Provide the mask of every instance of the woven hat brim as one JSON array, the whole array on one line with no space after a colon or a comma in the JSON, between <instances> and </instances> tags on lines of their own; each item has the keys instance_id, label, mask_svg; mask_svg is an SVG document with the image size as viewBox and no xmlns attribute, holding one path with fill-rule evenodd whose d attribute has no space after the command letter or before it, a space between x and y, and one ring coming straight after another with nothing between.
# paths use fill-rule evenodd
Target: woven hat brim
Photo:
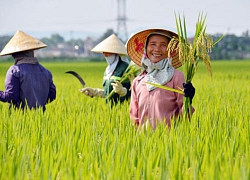
<instances>
[{"instance_id":1,"label":"woven hat brim","mask_svg":"<svg viewBox=\"0 0 250 180\"><path fill-rule=\"evenodd\" d=\"M47 47L47 45L36 39L28 35L21 31L17 31L15 34L5 46L1 52L0 55L3 56L12 54L18 52L20 52L28 50L36 50L42 48Z\"/></svg>"},{"instance_id":2,"label":"woven hat brim","mask_svg":"<svg viewBox=\"0 0 250 180\"><path fill-rule=\"evenodd\" d=\"M140 66L141 66L141 61L144 51L144 47L146 39L147 38L149 34L155 33L167 35L169 37L177 37L179 36L175 33L171 31L163 29L147 29L134 34L134 35L130 37L126 45L127 47L128 56L129 56L134 63ZM173 54L172 59L172 64L174 68L177 68L183 65L180 59L179 58L179 52L177 51Z\"/></svg>"},{"instance_id":3,"label":"woven hat brim","mask_svg":"<svg viewBox=\"0 0 250 180\"><path fill-rule=\"evenodd\" d=\"M112 34L112 35L105 39L97 45L91 50L92 52L101 53L105 52L118 54L123 55L127 55L127 51L125 46L123 42L114 34Z\"/></svg>"}]
</instances>

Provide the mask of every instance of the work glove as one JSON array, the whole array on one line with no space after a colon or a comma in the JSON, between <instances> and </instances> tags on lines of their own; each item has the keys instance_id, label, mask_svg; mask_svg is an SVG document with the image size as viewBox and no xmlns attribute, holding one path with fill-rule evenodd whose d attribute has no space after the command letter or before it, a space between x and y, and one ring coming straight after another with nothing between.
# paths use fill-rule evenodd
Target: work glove
<instances>
[{"instance_id":1,"label":"work glove","mask_svg":"<svg viewBox=\"0 0 250 180\"><path fill-rule=\"evenodd\" d=\"M195 94L195 89L192 84L191 82L187 83L183 83L184 92L184 96L187 97L191 98L190 99L190 103L192 104L192 100Z\"/></svg>"},{"instance_id":2,"label":"work glove","mask_svg":"<svg viewBox=\"0 0 250 180\"><path fill-rule=\"evenodd\" d=\"M112 82L111 84L113 87L114 92L118 94L122 97L126 95L127 93L127 89L124 87L123 86L120 82L115 80L113 84Z\"/></svg>"},{"instance_id":3,"label":"work glove","mask_svg":"<svg viewBox=\"0 0 250 180\"><path fill-rule=\"evenodd\" d=\"M88 96L93 97L98 97L105 98L105 94L103 89L96 88L86 87L87 88L83 88L79 90L81 92Z\"/></svg>"}]
</instances>

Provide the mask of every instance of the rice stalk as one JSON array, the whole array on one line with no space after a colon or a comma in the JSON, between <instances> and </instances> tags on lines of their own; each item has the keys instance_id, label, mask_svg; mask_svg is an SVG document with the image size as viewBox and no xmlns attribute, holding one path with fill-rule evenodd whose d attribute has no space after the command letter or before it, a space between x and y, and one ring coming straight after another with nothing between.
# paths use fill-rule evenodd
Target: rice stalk
<instances>
[{"instance_id":1,"label":"rice stalk","mask_svg":"<svg viewBox=\"0 0 250 180\"><path fill-rule=\"evenodd\" d=\"M185 80L187 83L191 83L196 72L199 61L203 61L211 77L212 77L212 70L209 53L211 53L213 46L223 38L223 36L221 37L214 44L212 37L206 33L206 27L205 22L207 17L202 15L204 14L199 14L197 23L196 24L196 29L194 37L192 43L188 40L185 16L184 15L182 20L179 14L178 18L175 13L176 25L178 33L178 38L175 37L171 39L168 47L168 51L169 55L174 51L175 47L179 52L179 57L183 64ZM184 113L185 117L191 118L192 113L191 108L190 97L184 97Z\"/></svg>"},{"instance_id":2,"label":"rice stalk","mask_svg":"<svg viewBox=\"0 0 250 180\"><path fill-rule=\"evenodd\" d=\"M125 71L122 76L120 80L120 83L122 83L129 80L131 85L133 80L136 76L137 76L141 69L140 67L134 64L130 64ZM109 99L114 95L115 91L113 90L112 90L107 97L107 99Z\"/></svg>"}]
</instances>

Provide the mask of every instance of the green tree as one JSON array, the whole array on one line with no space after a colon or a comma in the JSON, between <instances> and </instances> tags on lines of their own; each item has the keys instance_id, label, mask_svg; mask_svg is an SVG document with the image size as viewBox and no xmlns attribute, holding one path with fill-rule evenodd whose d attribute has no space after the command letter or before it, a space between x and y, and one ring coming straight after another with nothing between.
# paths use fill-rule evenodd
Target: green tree
<instances>
[{"instance_id":1,"label":"green tree","mask_svg":"<svg viewBox=\"0 0 250 180\"><path fill-rule=\"evenodd\" d=\"M78 53L84 53L85 49L84 48L84 41L80 39L72 39L66 42L66 43L69 47L73 47L76 51L77 50Z\"/></svg>"},{"instance_id":2,"label":"green tree","mask_svg":"<svg viewBox=\"0 0 250 180\"><path fill-rule=\"evenodd\" d=\"M52 34L50 38L42 38L41 41L51 47L57 46L59 44L64 43L64 38L58 34Z\"/></svg>"},{"instance_id":3,"label":"green tree","mask_svg":"<svg viewBox=\"0 0 250 180\"><path fill-rule=\"evenodd\" d=\"M11 38L11 36L1 36L0 39L0 51L2 51L2 50Z\"/></svg>"},{"instance_id":4,"label":"green tree","mask_svg":"<svg viewBox=\"0 0 250 180\"><path fill-rule=\"evenodd\" d=\"M108 37L113 34L117 34L112 30L114 29L107 29L107 31L95 42L95 46L96 45Z\"/></svg>"}]
</instances>

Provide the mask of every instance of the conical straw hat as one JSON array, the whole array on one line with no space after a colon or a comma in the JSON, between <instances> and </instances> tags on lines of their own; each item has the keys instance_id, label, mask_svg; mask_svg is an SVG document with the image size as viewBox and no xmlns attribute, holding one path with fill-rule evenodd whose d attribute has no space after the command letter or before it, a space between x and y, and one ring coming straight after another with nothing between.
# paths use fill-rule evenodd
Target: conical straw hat
<instances>
[{"instance_id":1,"label":"conical straw hat","mask_svg":"<svg viewBox=\"0 0 250 180\"><path fill-rule=\"evenodd\" d=\"M141 60L144 52L144 48L145 42L149 34L161 34L169 37L170 38L174 37L174 36L178 37L179 36L175 33L168 30L162 29L147 29L134 34L130 37L126 44L128 55L134 63L135 63L140 66L141 66ZM172 64L174 68L177 68L183 65L180 59L179 58L179 53L178 51L174 53L172 57Z\"/></svg>"},{"instance_id":2,"label":"conical straw hat","mask_svg":"<svg viewBox=\"0 0 250 180\"><path fill-rule=\"evenodd\" d=\"M18 52L29 50L33 50L43 48L47 46L47 45L36 39L30 36L19 30L15 34L6 45L3 49L0 54L1 56L8 55Z\"/></svg>"},{"instance_id":3,"label":"conical straw hat","mask_svg":"<svg viewBox=\"0 0 250 180\"><path fill-rule=\"evenodd\" d=\"M97 45L90 51L94 52L101 53L105 52L114 53L122 55L127 55L126 47L125 46L123 42L114 34L112 34L112 35L105 39Z\"/></svg>"}]
</instances>

